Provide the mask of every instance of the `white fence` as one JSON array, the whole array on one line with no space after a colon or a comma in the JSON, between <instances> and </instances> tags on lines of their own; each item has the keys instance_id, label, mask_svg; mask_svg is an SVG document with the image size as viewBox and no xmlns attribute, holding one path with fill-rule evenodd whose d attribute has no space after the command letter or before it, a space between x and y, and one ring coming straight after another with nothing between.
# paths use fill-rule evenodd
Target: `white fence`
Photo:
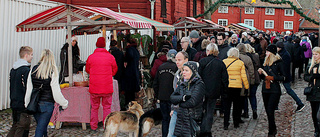
<instances>
[{"instance_id":1,"label":"white fence","mask_svg":"<svg viewBox=\"0 0 320 137\"><path fill-rule=\"evenodd\" d=\"M31 46L34 51L34 57L32 62L32 66L38 62L40 58L41 51L46 48L50 49L54 52L57 65L60 67L59 54L61 48L65 42L66 34L66 30L52 30L28 32L21 32L17 33L15 30L15 25L19 24L24 20L33 15L39 12L44 10L58 5L57 3L49 2L42 0L0 0L0 52L1 56L0 61L0 110L6 109L10 107L9 90L9 72L12 67L14 62L19 58L18 51L21 46ZM78 35L79 39L78 43L80 50L81 59L85 61L90 54L92 54L95 48L95 44L96 40L101 34L96 35L79 36Z\"/></svg>"}]
</instances>

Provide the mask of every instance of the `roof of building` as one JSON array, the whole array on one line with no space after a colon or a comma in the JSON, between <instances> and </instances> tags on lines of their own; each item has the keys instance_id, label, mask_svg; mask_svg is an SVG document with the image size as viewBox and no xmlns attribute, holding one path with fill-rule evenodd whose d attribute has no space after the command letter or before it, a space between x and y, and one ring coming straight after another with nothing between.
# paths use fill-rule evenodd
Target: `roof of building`
<instances>
[{"instance_id":1,"label":"roof of building","mask_svg":"<svg viewBox=\"0 0 320 137\"><path fill-rule=\"evenodd\" d=\"M226 3L222 5L226 5L239 6L244 6L259 7L275 8L290 8L292 7L288 4L272 4L267 2L263 2L260 0L256 0L256 3L251 3L252 0L245 0L245 2L238 3L232 4ZM298 1L296 0L288 0L292 2L293 2L294 5L298 8L302 8ZM213 3L217 1L218 0L213 0Z\"/></svg>"},{"instance_id":2,"label":"roof of building","mask_svg":"<svg viewBox=\"0 0 320 137\"><path fill-rule=\"evenodd\" d=\"M317 25L304 19L305 18L301 18L303 19L300 24L299 27L299 29L319 29L319 25ZM311 9L309 9L303 10L305 15L311 18L316 20L318 22L320 21L318 15L319 14L317 9L315 8Z\"/></svg>"}]
</instances>

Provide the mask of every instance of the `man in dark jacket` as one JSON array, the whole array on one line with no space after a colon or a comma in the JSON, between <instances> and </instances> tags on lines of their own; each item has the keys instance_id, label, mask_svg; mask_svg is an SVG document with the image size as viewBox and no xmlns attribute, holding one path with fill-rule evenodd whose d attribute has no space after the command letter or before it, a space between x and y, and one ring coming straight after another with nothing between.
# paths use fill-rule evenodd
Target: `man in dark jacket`
<instances>
[{"instance_id":1,"label":"man in dark jacket","mask_svg":"<svg viewBox=\"0 0 320 137\"><path fill-rule=\"evenodd\" d=\"M201 125L201 137L211 137L211 131L213 120L213 112L215 108L216 100L216 99L220 98L221 92L223 92L223 90L227 89L229 83L227 70L225 65L222 61L217 58L218 52L219 54L218 48L216 44L210 43L206 48L206 52L208 56L200 60L199 65L199 74L204 82L205 84L205 100L203 104L204 113Z\"/></svg>"},{"instance_id":2,"label":"man in dark jacket","mask_svg":"<svg viewBox=\"0 0 320 137\"><path fill-rule=\"evenodd\" d=\"M197 51L197 52L201 51L201 47L203 39L203 38L200 37L199 34L196 30L192 30L189 36L192 42L193 46L193 49L194 47Z\"/></svg>"},{"instance_id":3,"label":"man in dark jacket","mask_svg":"<svg viewBox=\"0 0 320 137\"><path fill-rule=\"evenodd\" d=\"M231 47L227 45L229 44L225 43L225 34L223 33L218 33L217 38L217 42L219 51L218 58L221 60L225 59L226 57L227 59L227 53L228 51Z\"/></svg>"},{"instance_id":4,"label":"man in dark jacket","mask_svg":"<svg viewBox=\"0 0 320 137\"><path fill-rule=\"evenodd\" d=\"M154 80L153 87L155 92L155 96L159 101L160 99L160 107L163 119L162 120L162 137L167 137L168 132L169 128L170 118L171 106L170 97L174 90L173 89L173 85L174 76L177 70L178 70L177 66L174 61L175 55L176 57L177 52L175 49L171 49L167 54L167 62L163 63L158 69Z\"/></svg>"},{"instance_id":5,"label":"man in dark jacket","mask_svg":"<svg viewBox=\"0 0 320 137\"><path fill-rule=\"evenodd\" d=\"M296 94L291 88L291 84L290 83L291 79L290 68L290 61L291 59L289 54L284 47L284 43L282 42L277 42L276 46L277 46L278 53L281 57L283 61L284 65L284 69L285 81L283 83L284 86L287 91L287 92L296 102L296 103L298 106L296 110L296 112L302 111L305 106L301 101L299 97Z\"/></svg>"},{"instance_id":6,"label":"man in dark jacket","mask_svg":"<svg viewBox=\"0 0 320 137\"><path fill-rule=\"evenodd\" d=\"M197 52L198 51L194 48L190 46L190 39L187 37L183 37L181 40L181 46L183 51L187 52L189 56L189 60L192 61L194 59L195 55Z\"/></svg>"},{"instance_id":7,"label":"man in dark jacket","mask_svg":"<svg viewBox=\"0 0 320 137\"><path fill-rule=\"evenodd\" d=\"M10 106L12 110L12 114L13 124L7 136L8 137L28 137L31 120L31 116L27 114L27 113L26 109L24 105L25 101L24 100L26 92L27 79L31 64L30 64L33 58L33 50L31 47L27 46L22 46L19 51L20 59L15 62L10 72Z\"/></svg>"},{"instance_id":8,"label":"man in dark jacket","mask_svg":"<svg viewBox=\"0 0 320 137\"><path fill-rule=\"evenodd\" d=\"M283 43L286 51L288 52L291 58L292 59L293 59L294 53L294 43L292 41L292 37L288 36L287 39L287 41Z\"/></svg>"}]
</instances>

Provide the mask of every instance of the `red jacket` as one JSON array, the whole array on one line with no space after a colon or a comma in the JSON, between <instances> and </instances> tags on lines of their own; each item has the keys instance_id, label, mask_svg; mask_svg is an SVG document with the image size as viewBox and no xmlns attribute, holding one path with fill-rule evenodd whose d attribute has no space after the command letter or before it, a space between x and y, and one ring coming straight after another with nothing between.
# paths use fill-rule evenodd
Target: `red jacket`
<instances>
[{"instance_id":1,"label":"red jacket","mask_svg":"<svg viewBox=\"0 0 320 137\"><path fill-rule=\"evenodd\" d=\"M89 86L89 92L95 94L104 94L113 93L113 81L112 77L116 74L118 68L115 59L106 49L102 48L97 48L94 52L94 53L89 56L86 62L86 71L89 75L90 73Z\"/></svg>"}]
</instances>

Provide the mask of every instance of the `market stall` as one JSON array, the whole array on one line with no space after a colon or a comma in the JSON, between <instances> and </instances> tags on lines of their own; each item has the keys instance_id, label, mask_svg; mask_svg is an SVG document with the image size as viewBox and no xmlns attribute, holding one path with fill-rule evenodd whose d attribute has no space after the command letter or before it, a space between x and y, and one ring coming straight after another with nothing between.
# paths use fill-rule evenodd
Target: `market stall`
<instances>
[{"instance_id":1,"label":"market stall","mask_svg":"<svg viewBox=\"0 0 320 137\"><path fill-rule=\"evenodd\" d=\"M234 23L232 23L226 27L230 28L228 29L235 30L244 30L242 31L250 30L250 29L239 25Z\"/></svg>"},{"instance_id":2,"label":"market stall","mask_svg":"<svg viewBox=\"0 0 320 137\"><path fill-rule=\"evenodd\" d=\"M185 36L187 36L187 29L201 28L205 27L209 27L210 26L206 23L200 21L192 17L183 17L179 19L172 25L176 28L174 29L183 30L183 28L185 32Z\"/></svg>"},{"instance_id":3,"label":"market stall","mask_svg":"<svg viewBox=\"0 0 320 137\"><path fill-rule=\"evenodd\" d=\"M201 28L204 29L211 29L223 31L229 31L229 28L225 27L213 22L213 21L205 19L202 19L203 22L208 23L209 27Z\"/></svg>"}]
</instances>

